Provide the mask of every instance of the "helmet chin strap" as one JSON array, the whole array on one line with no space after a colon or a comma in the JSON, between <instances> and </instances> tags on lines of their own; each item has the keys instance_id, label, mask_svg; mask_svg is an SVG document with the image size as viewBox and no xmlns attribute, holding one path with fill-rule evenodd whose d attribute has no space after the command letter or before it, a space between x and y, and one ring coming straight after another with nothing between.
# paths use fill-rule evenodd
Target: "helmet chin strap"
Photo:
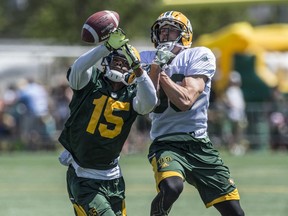
<instances>
[{"instance_id":1,"label":"helmet chin strap","mask_svg":"<svg viewBox=\"0 0 288 216\"><path fill-rule=\"evenodd\" d=\"M132 70L131 68L128 72L122 73L116 70L111 70L108 63L106 59L104 59L105 64L102 65L105 65L105 69L104 72L105 72L104 76L108 78L110 80L114 82L121 82L127 86L135 83L136 82L135 75Z\"/></svg>"},{"instance_id":2,"label":"helmet chin strap","mask_svg":"<svg viewBox=\"0 0 288 216\"><path fill-rule=\"evenodd\" d=\"M116 70L109 70L111 69L107 70L104 76L108 78L110 80L114 82L122 82L124 79L125 75L122 73Z\"/></svg>"},{"instance_id":3,"label":"helmet chin strap","mask_svg":"<svg viewBox=\"0 0 288 216\"><path fill-rule=\"evenodd\" d=\"M111 70L108 63L106 58L104 59L105 65L105 72L104 76L108 78L110 80L114 82L123 82L125 77L126 76L122 73L116 70Z\"/></svg>"},{"instance_id":4,"label":"helmet chin strap","mask_svg":"<svg viewBox=\"0 0 288 216\"><path fill-rule=\"evenodd\" d=\"M174 40L174 41L159 43L159 44L156 49L160 49L164 48L170 51L172 51L175 46L178 47L183 48L181 49L185 48L184 46L178 43L178 41L182 38L182 34L180 34L177 39Z\"/></svg>"},{"instance_id":5,"label":"helmet chin strap","mask_svg":"<svg viewBox=\"0 0 288 216\"><path fill-rule=\"evenodd\" d=\"M110 70L110 68L111 67L107 66L106 71L104 75L106 77L110 80L114 82L121 82L126 85L130 85L129 84L126 80L130 80L127 78L131 75L130 74L129 72L124 73L124 74L116 70ZM130 84L132 84L131 82Z\"/></svg>"}]
</instances>

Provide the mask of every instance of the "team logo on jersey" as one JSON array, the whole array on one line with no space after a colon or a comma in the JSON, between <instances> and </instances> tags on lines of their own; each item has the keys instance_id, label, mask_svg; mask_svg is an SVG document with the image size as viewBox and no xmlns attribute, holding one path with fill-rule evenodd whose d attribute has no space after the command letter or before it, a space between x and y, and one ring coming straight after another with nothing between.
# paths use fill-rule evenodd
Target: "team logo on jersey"
<instances>
[{"instance_id":1,"label":"team logo on jersey","mask_svg":"<svg viewBox=\"0 0 288 216\"><path fill-rule=\"evenodd\" d=\"M164 168L169 166L169 161L170 163L173 159L171 157L167 156L165 157L163 157L159 158L157 162L159 167Z\"/></svg>"},{"instance_id":2,"label":"team logo on jersey","mask_svg":"<svg viewBox=\"0 0 288 216\"><path fill-rule=\"evenodd\" d=\"M205 56L200 60L204 61L208 61L208 57L206 56Z\"/></svg>"},{"instance_id":3,"label":"team logo on jersey","mask_svg":"<svg viewBox=\"0 0 288 216\"><path fill-rule=\"evenodd\" d=\"M166 163L162 163L164 164L161 164L161 168L164 168L169 166L170 165Z\"/></svg>"}]
</instances>

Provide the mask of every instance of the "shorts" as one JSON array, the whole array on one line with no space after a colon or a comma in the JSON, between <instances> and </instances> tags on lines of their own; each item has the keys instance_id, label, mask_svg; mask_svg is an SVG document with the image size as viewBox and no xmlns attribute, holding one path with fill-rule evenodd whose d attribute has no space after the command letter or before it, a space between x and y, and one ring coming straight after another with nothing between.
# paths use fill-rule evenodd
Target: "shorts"
<instances>
[{"instance_id":1,"label":"shorts","mask_svg":"<svg viewBox=\"0 0 288 216\"><path fill-rule=\"evenodd\" d=\"M177 134L163 137L154 140L149 149L148 158L153 168L157 187L158 192L159 191L158 184L164 179L173 176L179 176L185 181L194 186L198 191L204 204L208 207L220 202L228 200L239 200L240 198L238 191L230 174L228 167L224 165L219 153L214 147L208 137L206 138L197 139L189 134Z\"/></svg>"},{"instance_id":2,"label":"shorts","mask_svg":"<svg viewBox=\"0 0 288 216\"><path fill-rule=\"evenodd\" d=\"M74 210L76 216L126 216L125 197L125 183L123 177L111 180L99 180L87 178L78 177L75 172L74 168L70 165L67 171L67 188L70 200L73 204Z\"/></svg>"}]
</instances>

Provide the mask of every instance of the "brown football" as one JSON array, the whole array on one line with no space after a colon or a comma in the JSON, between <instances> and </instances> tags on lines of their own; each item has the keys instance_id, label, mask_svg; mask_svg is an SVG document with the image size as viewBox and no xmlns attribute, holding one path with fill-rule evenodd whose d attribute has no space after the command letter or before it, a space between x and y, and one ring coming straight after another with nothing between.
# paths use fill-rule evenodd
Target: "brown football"
<instances>
[{"instance_id":1,"label":"brown football","mask_svg":"<svg viewBox=\"0 0 288 216\"><path fill-rule=\"evenodd\" d=\"M118 27L120 19L118 13L114 11L105 10L94 13L90 16L85 22L82 28L81 37L81 39L85 42L92 43L96 43L96 44L104 41L108 39L109 37L109 33L113 30Z\"/></svg>"}]
</instances>

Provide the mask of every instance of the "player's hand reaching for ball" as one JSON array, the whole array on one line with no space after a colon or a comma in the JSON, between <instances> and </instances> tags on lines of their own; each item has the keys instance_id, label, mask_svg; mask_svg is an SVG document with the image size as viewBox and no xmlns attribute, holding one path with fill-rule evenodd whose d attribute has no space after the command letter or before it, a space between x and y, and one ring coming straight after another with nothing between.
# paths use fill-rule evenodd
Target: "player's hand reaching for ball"
<instances>
[{"instance_id":1,"label":"player's hand reaching for ball","mask_svg":"<svg viewBox=\"0 0 288 216\"><path fill-rule=\"evenodd\" d=\"M124 45L130 40L125 38L127 37L126 36L124 31L120 28L117 28L111 32L109 37L108 41L105 42L105 46L111 51L116 50L120 48Z\"/></svg>"}]
</instances>

